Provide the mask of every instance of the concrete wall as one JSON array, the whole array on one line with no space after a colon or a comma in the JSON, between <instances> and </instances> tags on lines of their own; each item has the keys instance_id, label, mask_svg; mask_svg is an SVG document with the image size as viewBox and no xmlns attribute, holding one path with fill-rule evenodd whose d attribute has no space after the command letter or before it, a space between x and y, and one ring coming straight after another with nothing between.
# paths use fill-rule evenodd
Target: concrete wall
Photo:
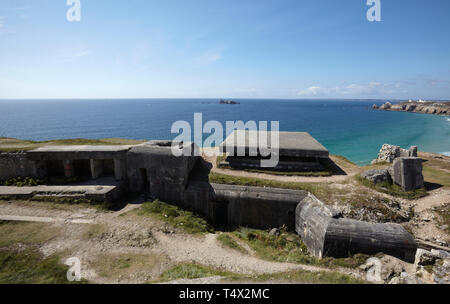
<instances>
[{"instance_id":1,"label":"concrete wall","mask_svg":"<svg viewBox=\"0 0 450 304\"><path fill-rule=\"evenodd\" d=\"M211 184L204 182L191 182L186 190L184 202L180 206L191 209L203 215L213 222L233 226L243 226L262 229L273 228L277 228L285 225L294 230L295 216L295 209L299 202L307 196L307 192L283 189L238 186L234 185Z\"/></svg>"},{"instance_id":2,"label":"concrete wall","mask_svg":"<svg viewBox=\"0 0 450 304\"><path fill-rule=\"evenodd\" d=\"M127 153L127 166L129 186L132 192L140 192L144 187L144 183L148 183L150 194L158 199L169 202L178 203L182 203L184 198L184 192L188 182L189 176L199 157L191 156L183 156L177 157L172 154L171 147L167 145L167 142L150 142L146 144L134 147ZM144 169L147 181L145 181L142 173Z\"/></svg>"},{"instance_id":3,"label":"concrete wall","mask_svg":"<svg viewBox=\"0 0 450 304\"><path fill-rule=\"evenodd\" d=\"M36 177L36 169L33 162L28 160L25 153L0 153L0 180L6 180L11 178L20 177Z\"/></svg>"}]
</instances>

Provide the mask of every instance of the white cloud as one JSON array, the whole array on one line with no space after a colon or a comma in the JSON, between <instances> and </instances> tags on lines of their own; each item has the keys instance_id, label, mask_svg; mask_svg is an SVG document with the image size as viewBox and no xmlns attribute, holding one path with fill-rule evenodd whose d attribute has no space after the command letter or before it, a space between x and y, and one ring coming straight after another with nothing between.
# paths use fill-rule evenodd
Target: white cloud
<instances>
[{"instance_id":1,"label":"white cloud","mask_svg":"<svg viewBox=\"0 0 450 304\"><path fill-rule=\"evenodd\" d=\"M358 97L362 98L367 97L383 96L389 94L398 93L402 87L399 83L389 84L385 84L378 82L370 82L363 84L353 84L331 87L324 87L314 86L301 90L297 94L298 96L307 97Z\"/></svg>"}]
</instances>

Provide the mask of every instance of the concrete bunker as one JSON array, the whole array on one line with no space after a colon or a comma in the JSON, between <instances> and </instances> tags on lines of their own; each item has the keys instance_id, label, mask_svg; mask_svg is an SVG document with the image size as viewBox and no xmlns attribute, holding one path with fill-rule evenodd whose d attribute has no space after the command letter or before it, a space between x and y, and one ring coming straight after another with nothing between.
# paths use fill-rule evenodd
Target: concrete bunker
<instances>
[{"instance_id":1,"label":"concrete bunker","mask_svg":"<svg viewBox=\"0 0 450 304\"><path fill-rule=\"evenodd\" d=\"M304 132L279 132L279 143L272 143L272 132L266 132L242 130L235 130L220 146L221 152L229 154L227 158L220 164L229 166L236 169L262 169L261 160L269 158L266 151L260 151L266 148L273 154L277 154L279 161L277 166L273 168L262 168L266 170L287 171L323 171L324 167L321 160L329 160L329 151L323 146L308 133Z\"/></svg>"},{"instance_id":2,"label":"concrete bunker","mask_svg":"<svg viewBox=\"0 0 450 304\"><path fill-rule=\"evenodd\" d=\"M383 224L364 222L350 219L342 218L342 215L326 205L310 194L297 205L296 212L296 220L295 227L296 231L301 237L311 254L320 258L328 256L337 257L346 257L355 253L375 254L381 252L394 256L406 261L413 262L417 248L417 245L413 236L404 229L401 225L395 224Z\"/></svg>"},{"instance_id":3,"label":"concrete bunker","mask_svg":"<svg viewBox=\"0 0 450 304\"><path fill-rule=\"evenodd\" d=\"M77 177L89 179L97 179L103 177L111 177L117 181L122 181L126 180L126 157L129 147L123 146L47 146L27 152L27 158L35 163L37 177L44 178L60 176L58 177Z\"/></svg>"}]
</instances>

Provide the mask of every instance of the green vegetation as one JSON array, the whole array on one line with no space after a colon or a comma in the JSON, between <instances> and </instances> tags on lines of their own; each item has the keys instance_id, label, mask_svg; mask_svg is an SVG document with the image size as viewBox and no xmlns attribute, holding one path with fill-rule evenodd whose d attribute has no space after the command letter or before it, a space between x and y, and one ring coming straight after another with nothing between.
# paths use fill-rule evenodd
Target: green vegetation
<instances>
[{"instance_id":1,"label":"green vegetation","mask_svg":"<svg viewBox=\"0 0 450 304\"><path fill-rule=\"evenodd\" d=\"M209 175L209 181L212 183L222 184L237 185L246 186L265 187L287 189L308 191L316 196L320 199L328 199L333 194L339 194L340 192L344 193L344 190L334 189L331 188L328 183L308 183L288 182L284 182L273 180L269 180L254 178L234 176L222 174L211 172Z\"/></svg>"},{"instance_id":2,"label":"green vegetation","mask_svg":"<svg viewBox=\"0 0 450 304\"><path fill-rule=\"evenodd\" d=\"M356 179L363 185L379 192L385 193L395 197L399 197L411 200L418 199L427 196L428 194L425 188L423 188L412 191L405 192L401 187L395 184L390 184L386 182L382 183L375 184L372 182L357 176Z\"/></svg>"},{"instance_id":3,"label":"green vegetation","mask_svg":"<svg viewBox=\"0 0 450 304\"><path fill-rule=\"evenodd\" d=\"M117 138L101 139L64 139L45 141L41 141L23 140L11 138L0 138L0 146L0 151L4 152L8 152L27 151L38 148L43 146L54 145L131 145L140 144L146 141L140 140L134 140ZM3 144L6 147L2 147Z\"/></svg>"},{"instance_id":4,"label":"green vegetation","mask_svg":"<svg viewBox=\"0 0 450 304\"><path fill-rule=\"evenodd\" d=\"M219 270L206 266L198 264L192 263L182 263L184 264L179 264L169 269L162 273L158 280L150 283L169 282L174 280L185 279L194 279L207 277L218 276L222 276L224 277L233 275L231 273Z\"/></svg>"},{"instance_id":5,"label":"green vegetation","mask_svg":"<svg viewBox=\"0 0 450 304\"><path fill-rule=\"evenodd\" d=\"M439 224L439 225L443 226L446 225L447 227L446 229L447 233L450 233L450 203L448 203L437 208L436 211L440 217Z\"/></svg>"},{"instance_id":6,"label":"green vegetation","mask_svg":"<svg viewBox=\"0 0 450 304\"><path fill-rule=\"evenodd\" d=\"M334 258L327 258L319 259L312 256L308 253L306 246L297 234L289 232L283 226L278 236L269 234L269 231L244 228L240 228L232 233L245 242L254 250L257 257L265 260L281 262L288 262L302 264L319 266L332 268L335 267L356 268L365 263L368 258L367 255L358 254L352 257L336 259Z\"/></svg>"},{"instance_id":7,"label":"green vegetation","mask_svg":"<svg viewBox=\"0 0 450 304\"><path fill-rule=\"evenodd\" d=\"M233 237L227 234L220 234L217 238L217 239L222 245L222 246L231 248L245 254L248 252L240 245L238 243Z\"/></svg>"},{"instance_id":8,"label":"green vegetation","mask_svg":"<svg viewBox=\"0 0 450 304\"><path fill-rule=\"evenodd\" d=\"M351 161L347 158L343 156L339 155L330 155L330 157L338 159L338 160L343 162L347 164L348 165L354 166L358 166L358 165Z\"/></svg>"},{"instance_id":9,"label":"green vegetation","mask_svg":"<svg viewBox=\"0 0 450 304\"><path fill-rule=\"evenodd\" d=\"M151 215L155 216L159 219L167 222L173 226L181 229L188 233L195 234L202 233L213 232L213 230L206 220L192 212L184 210L176 206L161 202L157 199L156 201L144 203L137 211L138 215Z\"/></svg>"},{"instance_id":10,"label":"green vegetation","mask_svg":"<svg viewBox=\"0 0 450 304\"><path fill-rule=\"evenodd\" d=\"M112 253L99 254L93 263L93 267L98 275L105 278L128 278L139 273L144 273L147 275L152 274L157 272L157 270L162 264L167 262L166 258L157 254L140 254L128 253L124 254Z\"/></svg>"},{"instance_id":11,"label":"green vegetation","mask_svg":"<svg viewBox=\"0 0 450 304\"><path fill-rule=\"evenodd\" d=\"M437 184L441 185L445 188L450 188L450 172L448 171L437 169L439 168L432 167L425 165L427 163L425 163L423 169L423 174L426 182L434 183Z\"/></svg>"},{"instance_id":12,"label":"green vegetation","mask_svg":"<svg viewBox=\"0 0 450 304\"><path fill-rule=\"evenodd\" d=\"M294 271L271 274L264 274L252 276L245 277L245 276L236 277L232 277L227 280L241 281L260 282L275 282L281 283L285 282L292 283L320 284L367 284L368 282L362 280L348 275L342 274L338 272L329 272L323 271L317 272L313 272L302 270L296 270Z\"/></svg>"},{"instance_id":13,"label":"green vegetation","mask_svg":"<svg viewBox=\"0 0 450 304\"><path fill-rule=\"evenodd\" d=\"M92 239L100 236L108 230L108 228L106 225L102 224L92 224L88 225L83 233L82 238L85 240L90 240Z\"/></svg>"},{"instance_id":14,"label":"green vegetation","mask_svg":"<svg viewBox=\"0 0 450 304\"><path fill-rule=\"evenodd\" d=\"M240 282L250 283L273 282L305 283L320 284L362 284L368 282L347 275L336 272L329 272L325 271L313 272L302 270L298 270L280 273L269 274L249 275L251 276L232 273L197 264L185 264L176 265L162 274L158 280L151 282L152 283L168 282L181 279L194 279L215 276L221 276L225 282L237 283Z\"/></svg>"},{"instance_id":15,"label":"green vegetation","mask_svg":"<svg viewBox=\"0 0 450 304\"><path fill-rule=\"evenodd\" d=\"M0 186L7 186L26 187L31 187L39 185L44 185L45 181L41 179L36 179L28 177L24 178L18 177L16 178L12 178L5 181L0 181Z\"/></svg>"},{"instance_id":16,"label":"green vegetation","mask_svg":"<svg viewBox=\"0 0 450 304\"><path fill-rule=\"evenodd\" d=\"M28 245L32 245L45 243L54 238L58 235L58 230L54 227L47 224L39 223L28 223L16 222L0 221L0 248L10 247L18 243L28 246Z\"/></svg>"},{"instance_id":17,"label":"green vegetation","mask_svg":"<svg viewBox=\"0 0 450 304\"><path fill-rule=\"evenodd\" d=\"M64 284L69 283L66 278L66 274L68 267L61 263L61 255L57 254L45 257L38 251L38 246L49 241L58 235L58 229L50 225L41 223L27 223L0 221L0 284Z\"/></svg>"},{"instance_id":18,"label":"green vegetation","mask_svg":"<svg viewBox=\"0 0 450 304\"><path fill-rule=\"evenodd\" d=\"M71 283L66 279L66 274L68 267L59 262L61 258L59 255L54 255L44 258L39 250L29 248L21 251L10 249L0 249L0 284L67 284Z\"/></svg>"}]
</instances>

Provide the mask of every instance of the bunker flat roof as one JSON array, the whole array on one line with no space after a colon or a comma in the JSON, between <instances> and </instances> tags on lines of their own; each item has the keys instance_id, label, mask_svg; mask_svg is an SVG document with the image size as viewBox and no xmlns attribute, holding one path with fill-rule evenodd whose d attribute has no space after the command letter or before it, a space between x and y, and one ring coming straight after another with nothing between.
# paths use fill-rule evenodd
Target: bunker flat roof
<instances>
[{"instance_id":1,"label":"bunker flat roof","mask_svg":"<svg viewBox=\"0 0 450 304\"><path fill-rule=\"evenodd\" d=\"M29 159L34 160L66 160L89 159L104 159L123 158L132 146L110 145L67 145L65 146L45 146L26 152Z\"/></svg>"},{"instance_id":2,"label":"bunker flat roof","mask_svg":"<svg viewBox=\"0 0 450 304\"><path fill-rule=\"evenodd\" d=\"M308 133L306 132L279 132L279 156L296 157L317 157L322 158L329 157L329 151ZM276 146L271 144L272 132L268 131L260 131L236 130L220 145L221 151L226 152L234 151L236 154L238 149L245 149L247 154L251 148L258 148L258 136L266 136L267 140L267 145L269 149L273 148ZM245 140L240 139L240 143L237 138L245 138Z\"/></svg>"}]
</instances>

